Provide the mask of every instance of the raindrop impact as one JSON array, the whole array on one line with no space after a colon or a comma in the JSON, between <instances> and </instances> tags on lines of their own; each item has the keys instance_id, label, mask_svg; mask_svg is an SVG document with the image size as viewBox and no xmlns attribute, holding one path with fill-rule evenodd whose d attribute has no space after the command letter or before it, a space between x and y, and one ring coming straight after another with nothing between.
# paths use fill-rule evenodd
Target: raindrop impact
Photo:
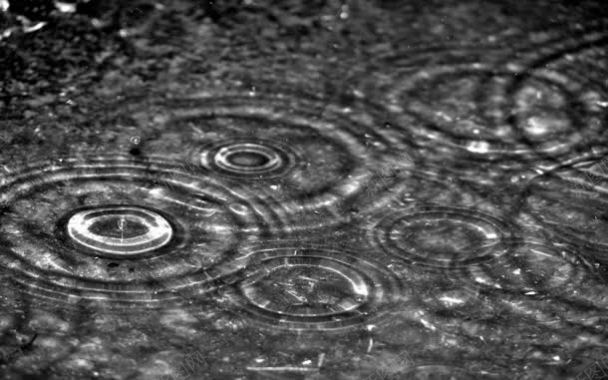
<instances>
[{"instance_id":1,"label":"raindrop impact","mask_svg":"<svg viewBox=\"0 0 608 380\"><path fill-rule=\"evenodd\" d=\"M504 254L506 248L502 246L505 237L511 233L507 225L500 220L477 211L445 207L426 207L406 213L396 213L386 216L374 227L373 232L376 243L385 251L401 259L413 264L427 267L444 268L458 268L489 260Z\"/></svg>"},{"instance_id":2,"label":"raindrop impact","mask_svg":"<svg viewBox=\"0 0 608 380\"><path fill-rule=\"evenodd\" d=\"M204 167L208 167L215 171L227 176L240 177L260 177L265 178L279 176L284 174L295 165L295 155L286 148L266 141L261 141L254 140L250 141L234 141L219 145L203 153L201 159L201 163Z\"/></svg>"},{"instance_id":3,"label":"raindrop impact","mask_svg":"<svg viewBox=\"0 0 608 380\"><path fill-rule=\"evenodd\" d=\"M170 223L157 212L136 206L105 206L79 211L71 216L67 224L67 232L69 236L76 244L93 251L98 255L129 258L133 256L156 250L168 244L172 237L173 231Z\"/></svg>"},{"instance_id":4,"label":"raindrop impact","mask_svg":"<svg viewBox=\"0 0 608 380\"><path fill-rule=\"evenodd\" d=\"M377 263L357 257L349 253L314 246L297 248L283 247L257 251L252 254L252 260L245 270L243 279L228 293L228 297L239 309L238 313L243 313L253 320L267 326L289 330L332 330L349 328L366 324L376 321L385 314L390 306L395 304L398 296L406 297L401 289L401 283L394 274Z\"/></svg>"},{"instance_id":5,"label":"raindrop impact","mask_svg":"<svg viewBox=\"0 0 608 380\"><path fill-rule=\"evenodd\" d=\"M253 211L254 205L235 196L229 189L213 179L196 177L171 162L147 160L142 162L129 156L111 157L98 156L85 159L67 159L61 164L43 162L17 168L15 174L2 187L7 208L0 216L3 236L7 236L11 246L0 259L0 264L11 268L14 280L35 296L70 302L76 299L96 300L115 307L130 305L155 307L162 301L165 306L169 302L190 305L191 298L221 286L223 277L237 269L233 261L235 249L247 239L253 239L266 228L267 221ZM258 201L254 206L264 214L264 204ZM230 208L235 203L240 206L236 212Z\"/></svg>"}]
</instances>

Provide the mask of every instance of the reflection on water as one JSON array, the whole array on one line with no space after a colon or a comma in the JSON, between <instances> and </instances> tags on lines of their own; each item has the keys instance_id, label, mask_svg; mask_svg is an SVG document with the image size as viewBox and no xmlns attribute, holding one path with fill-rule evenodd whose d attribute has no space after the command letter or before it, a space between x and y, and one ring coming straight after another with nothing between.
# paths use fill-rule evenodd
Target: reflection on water
<instances>
[{"instance_id":1,"label":"reflection on water","mask_svg":"<svg viewBox=\"0 0 608 380\"><path fill-rule=\"evenodd\" d=\"M268 379L500 379L573 378L607 356L605 267L607 263L606 122L608 118L608 24L600 20L537 29L523 22L495 35L441 39L447 28L475 33L521 19L485 5L496 18L470 30L477 17L470 2L414 8L392 2L329 1L285 9L255 3L202 7L216 23L190 21L163 46L180 58L168 76L90 95L83 93L81 102L90 109L73 117L52 113L31 115L37 138L25 138L31 125L17 122L9 136L0 177L0 334L0 370L10 378L98 378L102 379L195 378ZM190 53L179 42L213 33L225 50L202 72L199 66L208 53L199 45ZM146 2L146 15L162 25L160 15L186 19L191 8ZM277 21L279 29L263 29L258 46L245 41L259 18ZM155 50L139 38L154 29L148 26L120 32L149 54ZM269 52L272 41L296 42L301 49ZM407 28L402 21L418 15ZM318 36L305 32L318 27Z\"/></svg>"}]
</instances>

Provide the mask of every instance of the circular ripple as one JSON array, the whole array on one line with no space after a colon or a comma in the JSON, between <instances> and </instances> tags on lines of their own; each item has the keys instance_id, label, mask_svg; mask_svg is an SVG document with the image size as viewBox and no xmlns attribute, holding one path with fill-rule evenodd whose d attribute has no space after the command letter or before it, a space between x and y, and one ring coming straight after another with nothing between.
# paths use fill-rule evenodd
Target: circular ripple
<instances>
[{"instance_id":1,"label":"circular ripple","mask_svg":"<svg viewBox=\"0 0 608 380\"><path fill-rule=\"evenodd\" d=\"M201 157L201 164L205 167L225 175L240 178L268 178L281 176L294 167L296 160L295 154L287 147L277 145L271 142L251 139L253 140L239 140L221 144L205 150Z\"/></svg>"},{"instance_id":2,"label":"circular ripple","mask_svg":"<svg viewBox=\"0 0 608 380\"><path fill-rule=\"evenodd\" d=\"M485 112L486 98L479 94L487 91L502 74L494 61L500 58L501 51L491 47L439 47L409 50L403 53L386 57L385 61L397 72L388 74L385 80L387 89L386 93L389 109L395 113L400 123L411 131L423 146L448 146L466 154L480 155L487 159L503 158L507 155L518 152L512 131L504 126L498 126Z\"/></svg>"},{"instance_id":3,"label":"circular ripple","mask_svg":"<svg viewBox=\"0 0 608 380\"><path fill-rule=\"evenodd\" d=\"M464 380L473 378L478 379L495 379L499 377L486 371L469 371L463 368L449 365L440 365L437 364L433 365L420 365L408 370L403 374L404 378L415 380Z\"/></svg>"},{"instance_id":4,"label":"circular ripple","mask_svg":"<svg viewBox=\"0 0 608 380\"><path fill-rule=\"evenodd\" d=\"M147 305L169 300L188 301L189 297L212 290L222 285L224 276L239 269L234 253L241 243L250 242L267 230L263 203L256 203L255 198L244 199L211 178L195 176L166 161L140 161L114 156L87 159L67 159L60 162L35 164L15 169L0 185L1 200L0 227L4 249L0 262L26 290L40 296L72 301L81 299Z\"/></svg>"},{"instance_id":5,"label":"circular ripple","mask_svg":"<svg viewBox=\"0 0 608 380\"><path fill-rule=\"evenodd\" d=\"M142 136L142 154L179 160L188 164L188 169L201 175L222 175L233 189L240 191L244 195L253 194L263 198L282 223L279 227L290 231L308 229L342 222L354 204L359 209L369 206L370 202L390 193L389 189L396 184L396 173L406 172L413 167L412 150L406 135L391 126L383 126L384 114L377 108L354 98L344 105L323 101L296 89L293 93L272 93L268 87L265 92L219 91L200 93L177 99L164 99L155 105L133 115L142 125L151 126L155 131Z\"/></svg>"},{"instance_id":6,"label":"circular ripple","mask_svg":"<svg viewBox=\"0 0 608 380\"><path fill-rule=\"evenodd\" d=\"M501 244L512 234L507 225L498 219L480 212L456 208L428 206L405 212L396 212L382 219L372 228L373 240L384 250L395 256L412 264L436 268L459 268L490 260L505 253L507 247Z\"/></svg>"},{"instance_id":7,"label":"circular ripple","mask_svg":"<svg viewBox=\"0 0 608 380\"><path fill-rule=\"evenodd\" d=\"M606 35L592 30L566 38L522 47L515 57L506 55L497 46L473 47L451 47L414 50L388 57L384 60L396 70L384 79L390 109L396 114L400 124L408 128L421 144L447 146L468 157L482 157L489 160L511 158L518 160L561 159L587 151L594 145L600 145L597 139L606 137L603 129L606 101L608 94L604 80L607 73L606 66L598 63L606 61Z\"/></svg>"},{"instance_id":8,"label":"circular ripple","mask_svg":"<svg viewBox=\"0 0 608 380\"><path fill-rule=\"evenodd\" d=\"M496 104L503 110L503 114L498 116L506 119L516 132L518 137L527 145L545 154L563 154L576 148L589 149L585 145L597 143L597 139L603 136L603 117L605 110L602 105L608 98L608 93L605 83L608 68L600 63L608 58L605 48L608 42L608 36L603 32L589 32L548 44L526 54L522 63L512 64L514 70L518 71L518 75L511 76L505 84L506 97L502 98L505 104Z\"/></svg>"},{"instance_id":9,"label":"circular ripple","mask_svg":"<svg viewBox=\"0 0 608 380\"><path fill-rule=\"evenodd\" d=\"M500 290L515 294L523 294L528 296L554 294L563 297L577 295L583 285L590 277L590 266L571 250L566 247L553 246L549 244L531 241L512 241L510 253L491 263L483 263L477 266L466 268L466 277L475 284L475 289Z\"/></svg>"},{"instance_id":10,"label":"circular ripple","mask_svg":"<svg viewBox=\"0 0 608 380\"><path fill-rule=\"evenodd\" d=\"M585 163L581 166L577 165L563 167L536 178L532 181L524 194L524 202L525 208L521 211L532 215L536 221L540 225L558 241L580 248L583 253L593 253L593 259L607 261L608 241L606 233L608 227L605 211L608 204L606 175L596 160L593 164Z\"/></svg>"},{"instance_id":11,"label":"circular ripple","mask_svg":"<svg viewBox=\"0 0 608 380\"><path fill-rule=\"evenodd\" d=\"M399 281L391 271L383 268L380 264L354 256L350 253L322 248L302 247L281 247L255 251L250 256L251 262L244 271L245 279L237 284L228 297L234 303L242 308L237 313L245 312L249 317L269 327L293 330L332 330L353 327L377 322L391 304L396 303L396 297L407 300L408 294L402 293Z\"/></svg>"},{"instance_id":12,"label":"circular ripple","mask_svg":"<svg viewBox=\"0 0 608 380\"><path fill-rule=\"evenodd\" d=\"M156 250L166 245L172 238L173 230L169 222L159 213L139 207L127 206L102 206L78 211L70 217L66 227L68 235L78 244L83 247L94 251L101 256L116 258L130 257Z\"/></svg>"}]
</instances>

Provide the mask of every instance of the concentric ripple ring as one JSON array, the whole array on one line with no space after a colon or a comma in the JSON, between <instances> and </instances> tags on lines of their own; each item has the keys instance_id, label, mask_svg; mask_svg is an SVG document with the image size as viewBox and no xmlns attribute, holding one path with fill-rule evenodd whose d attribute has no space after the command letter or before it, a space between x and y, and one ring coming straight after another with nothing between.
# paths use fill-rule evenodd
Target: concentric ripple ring
<instances>
[{"instance_id":1,"label":"concentric ripple ring","mask_svg":"<svg viewBox=\"0 0 608 380\"><path fill-rule=\"evenodd\" d=\"M193 175L171 160L137 160L126 156L114 155L64 159L59 161L33 163L15 168L0 184L2 211L0 215L0 241L6 248L0 258L0 265L10 272L24 290L38 297L71 302L80 300L97 301L115 305L155 306L168 301L182 303L223 286L223 279L240 269L236 253L240 244L253 241L267 232L270 221L265 219L265 203L252 196L245 200L221 182L209 177Z\"/></svg>"},{"instance_id":2,"label":"concentric ripple ring","mask_svg":"<svg viewBox=\"0 0 608 380\"><path fill-rule=\"evenodd\" d=\"M385 251L412 264L437 268L458 268L489 260L505 253L506 248L501 244L512 232L505 222L486 214L476 211L449 207L427 206L407 211L394 213L381 219L371 230L373 241Z\"/></svg>"},{"instance_id":3,"label":"concentric ripple ring","mask_svg":"<svg viewBox=\"0 0 608 380\"><path fill-rule=\"evenodd\" d=\"M100 207L76 212L69 220L67 226L67 231L69 235L75 242L100 254L115 257L130 256L155 250L166 245L171 239L173 232L171 225L164 217L157 213L140 207L128 206L115 206L111 207ZM145 229L143 233L128 237L117 237L105 235L91 230L97 224L111 224L124 234L125 224L133 224Z\"/></svg>"},{"instance_id":4,"label":"concentric ripple ring","mask_svg":"<svg viewBox=\"0 0 608 380\"><path fill-rule=\"evenodd\" d=\"M289 330L332 330L350 328L370 323L376 323L398 296L403 300L408 300L408 295L402 288L394 273L384 268L379 264L346 252L319 247L281 247L255 251L250 254L251 261L244 271L244 280L236 284L228 296L232 303L240 308L235 313L245 313L248 317L264 326Z\"/></svg>"},{"instance_id":5,"label":"concentric ripple ring","mask_svg":"<svg viewBox=\"0 0 608 380\"><path fill-rule=\"evenodd\" d=\"M528 295L558 294L563 297L576 294L590 274L589 270L590 266L570 249L565 246L554 246L546 242L524 241L512 241L510 254L500 257L497 262L483 263L481 265L462 269L465 278L474 285L475 289L499 290Z\"/></svg>"},{"instance_id":6,"label":"concentric ripple ring","mask_svg":"<svg viewBox=\"0 0 608 380\"><path fill-rule=\"evenodd\" d=\"M204 167L208 167L227 176L240 177L270 178L276 176L280 176L295 166L295 154L290 151L287 147L279 146L275 143L259 140L237 140L231 142L220 144L207 151L201 155L201 163Z\"/></svg>"},{"instance_id":7,"label":"concentric ripple ring","mask_svg":"<svg viewBox=\"0 0 608 380\"><path fill-rule=\"evenodd\" d=\"M207 176L221 176L246 198L249 193L265 200L282 224L275 229L289 232L318 229L343 223L351 207L370 208L371 203L392 194L388 189L398 185L397 175L405 176L414 165L416 153L404 133L391 126L383 126L385 112L382 108L355 98L348 106L323 102L313 95L295 89L293 93L270 92L250 94L237 90L217 89L175 98L158 100L152 115L145 106L135 115L153 129L140 149L147 157L161 157L187 163L191 171Z\"/></svg>"},{"instance_id":8,"label":"concentric ripple ring","mask_svg":"<svg viewBox=\"0 0 608 380\"><path fill-rule=\"evenodd\" d=\"M581 152L587 152L592 147L601 147L595 138L603 134L603 104L608 93L602 82L607 73L600 63L606 59L605 46L608 40L604 32L591 28L574 36L560 36L554 40L518 48L516 55L505 55L501 48L491 44L479 47L467 46L460 47L448 46L419 51L413 50L387 56L385 60L397 73L397 81L392 74L387 76L386 88L388 108L395 113L401 125L413 125L409 129L421 143L432 148L436 145L448 146L461 155L492 160L509 158L553 165Z\"/></svg>"}]
</instances>

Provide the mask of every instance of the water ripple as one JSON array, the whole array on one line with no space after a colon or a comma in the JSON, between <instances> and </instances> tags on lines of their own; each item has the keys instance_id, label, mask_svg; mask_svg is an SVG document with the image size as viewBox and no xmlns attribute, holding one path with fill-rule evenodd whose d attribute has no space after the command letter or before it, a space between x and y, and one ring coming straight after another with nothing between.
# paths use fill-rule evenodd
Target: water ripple
<instances>
[{"instance_id":1,"label":"water ripple","mask_svg":"<svg viewBox=\"0 0 608 380\"><path fill-rule=\"evenodd\" d=\"M605 236L606 223L603 211L608 201L606 194L606 175L604 167L605 160L596 159L589 161L585 161L562 167L535 178L530 182L524 194L525 208L521 211L531 214L537 223L544 228L558 240L579 248L583 253L591 255L590 259L595 260L605 261L605 254L608 250L608 242Z\"/></svg>"},{"instance_id":2,"label":"water ripple","mask_svg":"<svg viewBox=\"0 0 608 380\"><path fill-rule=\"evenodd\" d=\"M507 292L531 296L540 295L552 295L558 297L570 295L577 295L577 291L590 276L590 267L573 252L566 247L560 247L545 243L530 241L513 241L510 245L510 253L491 263L483 263L479 265L466 268L466 278L473 282L478 289L497 289Z\"/></svg>"},{"instance_id":3,"label":"water ripple","mask_svg":"<svg viewBox=\"0 0 608 380\"><path fill-rule=\"evenodd\" d=\"M79 210L69 217L66 228L68 236L76 243L82 247L94 251L96 255L118 258L130 257L157 250L169 243L173 234L173 228L166 218L156 211L139 207L112 205Z\"/></svg>"},{"instance_id":4,"label":"water ripple","mask_svg":"<svg viewBox=\"0 0 608 380\"><path fill-rule=\"evenodd\" d=\"M251 260L244 272L242 281L237 282L233 290L227 294L227 299L240 308L235 313L244 313L254 321L273 329L300 330L332 330L358 327L363 329L367 325L377 324L382 317L398 299L405 300L413 296L401 287L401 283L395 275L380 264L347 252L327 248L310 246L281 247L275 248L267 248L254 251L248 254Z\"/></svg>"},{"instance_id":5,"label":"water ripple","mask_svg":"<svg viewBox=\"0 0 608 380\"><path fill-rule=\"evenodd\" d=\"M80 299L148 304L207 292L222 284L221 277L239 269L234 260L238 245L264 234L268 223L258 211L263 208L263 203L256 203L254 198L244 200L228 188L208 177L194 176L167 161L135 160L125 157L114 156L64 160L59 164L51 162L35 163L16 168L10 177L4 177L1 185L2 201L1 227L4 245L0 258L2 265L17 275L16 280L34 294L65 300L76 301Z\"/></svg>"},{"instance_id":6,"label":"water ripple","mask_svg":"<svg viewBox=\"0 0 608 380\"><path fill-rule=\"evenodd\" d=\"M277 228L290 232L339 223L348 215L349 207L365 208L382 196L390 194L390 188L396 185L396 173L406 172L414 166L414 155L407 136L388 125L383 125L383 113L372 106L364 107L354 98L349 107L321 101L295 89L294 93L269 93L233 91L206 91L180 98L157 101L151 113L148 108L134 117L147 120L156 132L141 136L142 142L141 151L144 156L161 157L184 162L190 170L201 175L223 176L226 183L245 197L251 193L263 199L281 221Z\"/></svg>"},{"instance_id":7,"label":"water ripple","mask_svg":"<svg viewBox=\"0 0 608 380\"><path fill-rule=\"evenodd\" d=\"M511 234L507 224L489 215L471 210L449 207L423 206L414 207L407 211L396 212L383 218L373 228L373 239L384 250L412 264L440 268L461 268L496 258L507 252L507 247L502 244Z\"/></svg>"},{"instance_id":8,"label":"water ripple","mask_svg":"<svg viewBox=\"0 0 608 380\"><path fill-rule=\"evenodd\" d=\"M456 155L470 158L479 157L489 160L506 160L510 159L552 163L588 151L590 146L599 146L599 139L606 139L603 130L606 100L608 92L605 82L606 70L600 62L605 61L606 34L599 31L590 30L576 37L566 37L537 45L522 46L514 53L507 54L497 46L463 46L429 47L422 49L409 49L384 58L386 66L395 70L380 74L380 87L386 89L387 107L395 114L400 124L409 130L423 146L436 144L451 147Z\"/></svg>"}]
</instances>

